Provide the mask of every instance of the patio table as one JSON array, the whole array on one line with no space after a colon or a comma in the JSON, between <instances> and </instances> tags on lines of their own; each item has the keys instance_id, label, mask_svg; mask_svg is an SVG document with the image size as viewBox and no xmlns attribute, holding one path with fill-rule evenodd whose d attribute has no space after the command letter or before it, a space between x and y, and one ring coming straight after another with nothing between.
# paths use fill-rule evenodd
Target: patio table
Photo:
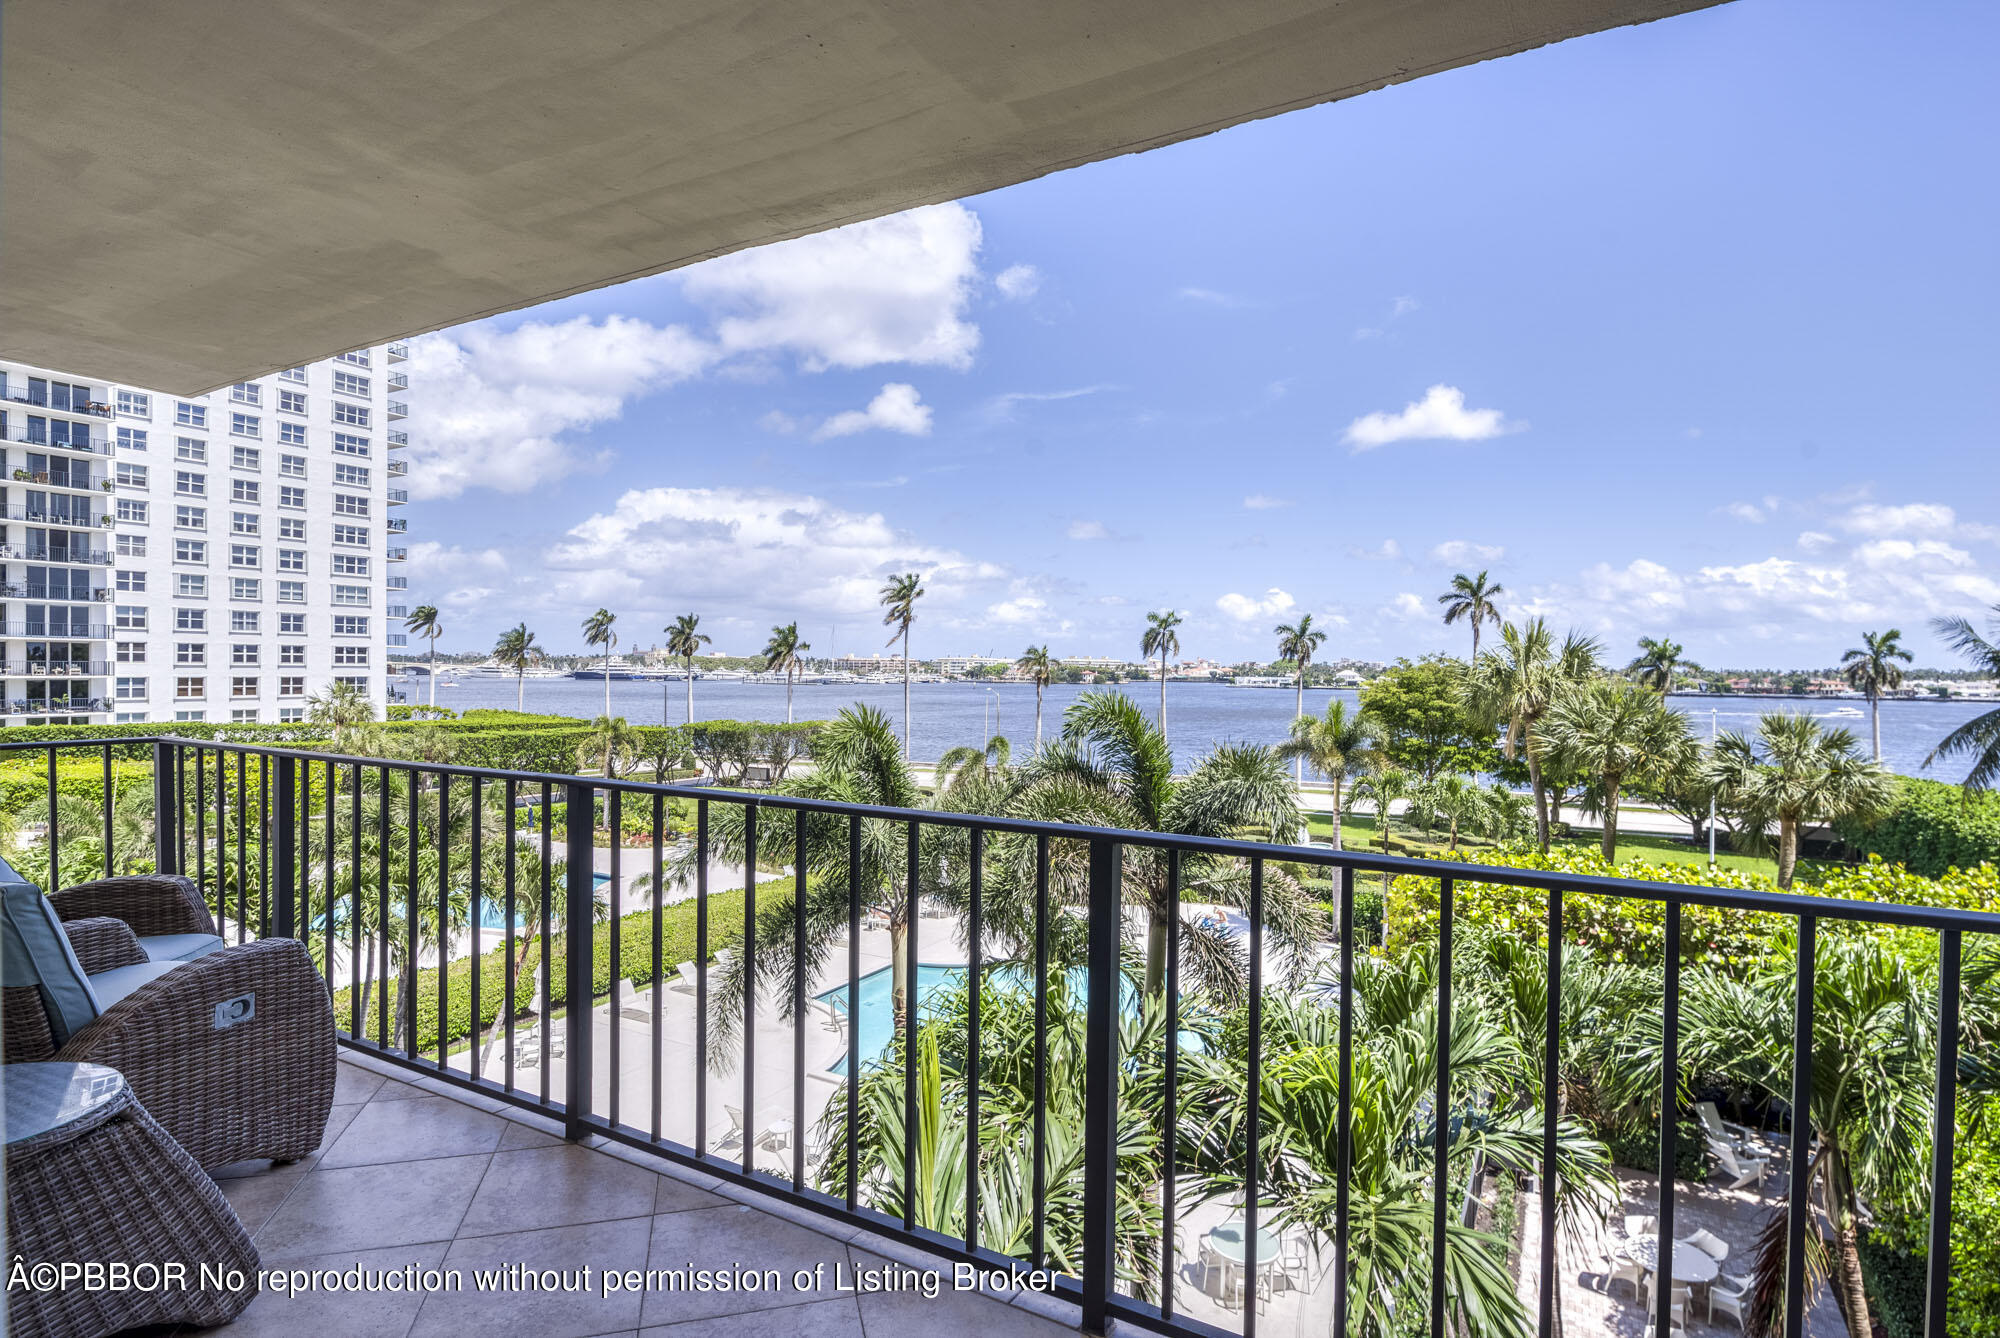
<instances>
[{"instance_id":1,"label":"patio table","mask_svg":"<svg viewBox=\"0 0 2000 1338\"><path fill-rule=\"evenodd\" d=\"M1242 1265L1246 1258L1245 1222L1241 1219L1229 1219L1208 1232L1208 1242L1215 1253L1232 1263ZM1267 1267L1278 1259L1281 1249L1279 1237L1267 1228L1260 1226L1257 1235L1257 1252L1260 1269Z\"/></svg>"},{"instance_id":2,"label":"patio table","mask_svg":"<svg viewBox=\"0 0 2000 1338\"><path fill-rule=\"evenodd\" d=\"M1698 1285L1705 1285L1719 1277L1720 1266L1714 1258L1686 1241L1676 1241L1672 1250L1673 1276L1676 1282ZM1650 1271L1658 1271L1659 1238L1656 1233L1634 1237L1627 1248L1630 1256Z\"/></svg>"}]
</instances>

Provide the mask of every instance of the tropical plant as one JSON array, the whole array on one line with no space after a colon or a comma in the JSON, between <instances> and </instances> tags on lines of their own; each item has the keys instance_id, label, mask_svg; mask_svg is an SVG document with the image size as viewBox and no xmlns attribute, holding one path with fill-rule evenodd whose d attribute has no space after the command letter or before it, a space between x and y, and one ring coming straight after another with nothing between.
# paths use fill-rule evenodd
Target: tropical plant
<instances>
[{"instance_id":1,"label":"tropical plant","mask_svg":"<svg viewBox=\"0 0 2000 1338\"><path fill-rule=\"evenodd\" d=\"M1752 843L1761 842L1771 826L1777 826L1777 879L1780 887L1790 888L1796 867L1801 829L1807 823L1864 820L1887 809L1895 796L1891 777L1879 764L1858 755L1852 734L1845 729L1826 729L1812 716L1787 712L1763 713L1755 739L1734 731L1721 735L1708 762L1720 803L1736 812Z\"/></svg>"},{"instance_id":2,"label":"tropical plant","mask_svg":"<svg viewBox=\"0 0 2000 1338\"><path fill-rule=\"evenodd\" d=\"M1925 760L1926 768L1939 757L1973 756L1973 763L1962 785L1968 792L1990 789L2000 778L2000 708L1995 708L1958 727L1937 744ZM1972 661L1975 671L1987 677L2000 677L2000 631L2000 602L1992 606L1990 627L1994 641L1980 635L1965 617L1934 618L1932 630L1955 651Z\"/></svg>"},{"instance_id":3,"label":"tropical plant","mask_svg":"<svg viewBox=\"0 0 2000 1338\"><path fill-rule=\"evenodd\" d=\"M797 622L774 627L763 653L766 671L777 670L784 674L787 694L787 723L793 723L793 693L795 680L804 667L803 654L811 649L810 645L800 639Z\"/></svg>"},{"instance_id":4,"label":"tropical plant","mask_svg":"<svg viewBox=\"0 0 2000 1338\"><path fill-rule=\"evenodd\" d=\"M1378 759L1375 765L1364 772L1353 782L1348 799L1348 812L1355 813L1363 803L1368 804L1376 815L1380 848L1383 854L1388 853L1392 819L1392 805L1412 798L1417 784L1408 773L1398 768L1384 764Z\"/></svg>"},{"instance_id":5,"label":"tropical plant","mask_svg":"<svg viewBox=\"0 0 2000 1338\"><path fill-rule=\"evenodd\" d=\"M1043 735L1043 695L1045 687L1051 682L1059 662L1051 657L1048 647L1045 643L1040 647L1030 646L1015 662L1015 669L1030 677L1036 688L1036 716L1035 737L1037 749L1041 746Z\"/></svg>"},{"instance_id":6,"label":"tropical plant","mask_svg":"<svg viewBox=\"0 0 2000 1338\"><path fill-rule=\"evenodd\" d=\"M1343 811L1343 787L1349 779L1369 769L1374 763L1377 735L1372 725L1359 711L1350 714L1344 701L1336 700L1329 702L1322 717L1295 716L1288 739L1277 747L1278 758L1298 760L1326 778L1331 786L1334 849L1342 849L1340 815Z\"/></svg>"},{"instance_id":7,"label":"tropical plant","mask_svg":"<svg viewBox=\"0 0 2000 1338\"><path fill-rule=\"evenodd\" d=\"M544 652L536 643L535 635L523 623L504 631L496 642L492 657L496 662L514 670L517 676L517 710L523 709L525 672L528 667L544 658Z\"/></svg>"},{"instance_id":8,"label":"tropical plant","mask_svg":"<svg viewBox=\"0 0 2000 1338\"><path fill-rule=\"evenodd\" d=\"M600 774L608 781L616 778L620 759L637 750L639 743L639 733L621 717L599 716L592 723L590 733L578 747L577 761L579 769L594 765L600 768ZM608 831L610 821L610 806L608 802L604 806L604 824Z\"/></svg>"},{"instance_id":9,"label":"tropical plant","mask_svg":"<svg viewBox=\"0 0 2000 1338\"><path fill-rule=\"evenodd\" d=\"M1429 830L1441 824L1448 828L1449 853L1457 853L1462 828L1474 832L1482 831L1486 824L1488 804L1485 792L1463 776L1443 775L1417 785L1411 795L1411 817Z\"/></svg>"},{"instance_id":10,"label":"tropical plant","mask_svg":"<svg viewBox=\"0 0 2000 1338\"><path fill-rule=\"evenodd\" d=\"M1842 658L1842 674L1850 686L1864 693L1870 705L1873 757L1879 764L1881 760L1880 699L1883 691L1892 691L1901 685L1904 673L1895 661L1912 662L1913 656L1900 645L1900 629L1891 628L1885 633L1864 632L1862 647L1847 649Z\"/></svg>"},{"instance_id":11,"label":"tropical plant","mask_svg":"<svg viewBox=\"0 0 2000 1338\"><path fill-rule=\"evenodd\" d=\"M331 728L330 741L337 752L365 751L368 734L366 727L375 722L375 707L365 691L351 682L336 679L307 700L307 721Z\"/></svg>"},{"instance_id":12,"label":"tropical plant","mask_svg":"<svg viewBox=\"0 0 2000 1338\"><path fill-rule=\"evenodd\" d=\"M417 606L404 620L407 631L429 641L428 656L430 705L436 707L436 674L435 670L436 642L442 635L442 627L439 617L439 610L434 606L426 604Z\"/></svg>"},{"instance_id":13,"label":"tropical plant","mask_svg":"<svg viewBox=\"0 0 2000 1338\"><path fill-rule=\"evenodd\" d=\"M1491 770L1492 734L1477 727L1465 704L1465 670L1464 663L1435 655L1416 660L1400 659L1385 668L1362 686L1359 696L1361 716L1376 732L1378 749L1386 761L1428 781L1446 773Z\"/></svg>"},{"instance_id":14,"label":"tropical plant","mask_svg":"<svg viewBox=\"0 0 2000 1338\"><path fill-rule=\"evenodd\" d=\"M605 717L611 714L610 673L611 652L619 640L613 628L617 615L601 607L585 619L581 627L587 644L603 647L604 663Z\"/></svg>"},{"instance_id":15,"label":"tropical plant","mask_svg":"<svg viewBox=\"0 0 2000 1338\"><path fill-rule=\"evenodd\" d=\"M1487 570L1482 570L1475 578L1461 573L1455 575L1447 592L1437 597L1437 602L1445 606L1444 622L1448 626L1462 619L1469 623L1472 633L1472 661L1478 659L1481 624L1487 621L1499 622L1501 617L1494 598L1506 592L1498 582L1489 583Z\"/></svg>"},{"instance_id":16,"label":"tropical plant","mask_svg":"<svg viewBox=\"0 0 2000 1338\"><path fill-rule=\"evenodd\" d=\"M1622 680L1605 678L1588 682L1559 699L1542 724L1535 744L1593 780L1591 803L1602 813L1602 853L1607 862L1616 862L1620 794L1627 783L1657 784L1696 767L1697 757L1685 716L1668 705L1661 694Z\"/></svg>"},{"instance_id":17,"label":"tropical plant","mask_svg":"<svg viewBox=\"0 0 2000 1338\"><path fill-rule=\"evenodd\" d=\"M1520 624L1509 622L1501 627L1501 650L1484 652L1469 668L1465 691L1468 708L1479 722L1504 729L1502 752L1509 761L1525 752L1536 809L1537 842L1545 852L1550 844L1548 791L1536 735L1545 716L1569 690L1595 672L1597 643L1572 631L1559 649L1544 619L1534 618Z\"/></svg>"},{"instance_id":18,"label":"tropical plant","mask_svg":"<svg viewBox=\"0 0 2000 1338\"><path fill-rule=\"evenodd\" d=\"M879 601L885 610L883 625L897 629L888 645L894 646L899 636L902 643L903 703L903 754L906 761L910 755L911 708L910 695L910 628L915 619L914 604L925 593L919 572L909 572L892 577L879 591Z\"/></svg>"},{"instance_id":19,"label":"tropical plant","mask_svg":"<svg viewBox=\"0 0 2000 1338\"><path fill-rule=\"evenodd\" d=\"M1640 637L1638 641L1639 654L1627 664L1623 672L1640 683L1664 694L1671 690L1677 673L1683 666L1683 646L1669 638L1654 638Z\"/></svg>"},{"instance_id":20,"label":"tropical plant","mask_svg":"<svg viewBox=\"0 0 2000 1338\"><path fill-rule=\"evenodd\" d=\"M1157 655L1160 662L1159 686L1160 694L1158 725L1162 738L1166 737L1166 688L1168 673L1168 657L1180 653L1180 644L1176 630L1182 621L1182 613L1172 609L1148 612L1146 630L1142 637L1142 655L1148 658Z\"/></svg>"},{"instance_id":21,"label":"tropical plant","mask_svg":"<svg viewBox=\"0 0 2000 1338\"><path fill-rule=\"evenodd\" d=\"M996 735L989 738L984 747L960 746L947 751L937 765L935 773L938 789L945 793L966 791L975 786L985 786L1004 781L1010 770L1011 758L1011 743L1005 737ZM977 811L954 805L955 811Z\"/></svg>"},{"instance_id":22,"label":"tropical plant","mask_svg":"<svg viewBox=\"0 0 2000 1338\"><path fill-rule=\"evenodd\" d=\"M678 615L670 627L665 629L668 634L667 649L670 655L681 657L684 669L686 692L686 723L692 724L694 720L693 694L694 672L694 659L703 645L711 643L711 637L698 632L699 616L693 613ZM666 717L663 709L663 722Z\"/></svg>"},{"instance_id":23,"label":"tropical plant","mask_svg":"<svg viewBox=\"0 0 2000 1338\"><path fill-rule=\"evenodd\" d=\"M1288 660L1294 663L1296 678L1295 720L1303 717L1303 687L1307 669L1313 656L1326 640L1326 633L1313 627L1312 614L1301 615L1297 624L1282 624L1273 629L1278 641L1279 660ZM1302 784L1304 759L1295 755L1295 781Z\"/></svg>"}]
</instances>

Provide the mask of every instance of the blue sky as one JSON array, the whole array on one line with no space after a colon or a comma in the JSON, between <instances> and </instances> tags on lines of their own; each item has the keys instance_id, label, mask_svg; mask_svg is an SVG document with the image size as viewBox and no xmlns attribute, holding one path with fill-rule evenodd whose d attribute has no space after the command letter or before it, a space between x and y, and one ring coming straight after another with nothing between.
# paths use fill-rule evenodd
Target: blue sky
<instances>
[{"instance_id":1,"label":"blue sky","mask_svg":"<svg viewBox=\"0 0 2000 1338\"><path fill-rule=\"evenodd\" d=\"M752 252L424 338L414 354L411 601L441 605L448 649L485 649L501 627L525 618L552 649L579 648L578 621L601 603L619 613L622 644L650 645L673 613L698 611L720 650L754 652L773 622L798 620L816 652L881 649L874 593L889 570L926 571L917 653L1135 653L1148 607L1184 610L1183 653L1227 660L1272 654L1271 626L1308 611L1332 628L1328 657L1384 658L1465 644L1435 613L1452 572L1491 567L1507 610L1587 629L1622 654L1638 634L1671 634L1702 662L1744 666L1829 664L1865 630L1900 625L1925 663L1949 663L1923 624L2000 602L2000 515L1993 380L2000 181L1990 167L1999 100L1983 62L2000 37L2000 10L1973 4L1742 3L1563 44L922 211Z\"/></svg>"}]
</instances>

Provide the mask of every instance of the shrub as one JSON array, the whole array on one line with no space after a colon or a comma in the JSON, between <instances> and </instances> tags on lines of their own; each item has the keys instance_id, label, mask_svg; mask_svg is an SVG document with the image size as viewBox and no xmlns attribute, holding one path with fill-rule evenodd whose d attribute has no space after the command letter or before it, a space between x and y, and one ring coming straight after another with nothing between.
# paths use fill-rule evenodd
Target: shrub
<instances>
[{"instance_id":1,"label":"shrub","mask_svg":"<svg viewBox=\"0 0 2000 1338\"><path fill-rule=\"evenodd\" d=\"M1656 1171L1658 1166L1658 1125L1650 1119L1611 1124L1592 1123L1592 1133L1605 1144L1614 1165L1647 1172ZM1696 1184L1706 1183L1709 1170L1702 1131L1697 1123L1683 1120L1678 1129L1675 1140L1675 1174L1678 1179Z\"/></svg>"},{"instance_id":2,"label":"shrub","mask_svg":"<svg viewBox=\"0 0 2000 1338\"><path fill-rule=\"evenodd\" d=\"M1958 785L1905 777L1896 782L1896 796L1888 812L1872 824L1845 821L1835 824L1836 835L1862 852L1904 865L1917 875L1939 877L1954 868L1965 870L1984 863L2000 863L2000 792L1965 793Z\"/></svg>"}]
</instances>

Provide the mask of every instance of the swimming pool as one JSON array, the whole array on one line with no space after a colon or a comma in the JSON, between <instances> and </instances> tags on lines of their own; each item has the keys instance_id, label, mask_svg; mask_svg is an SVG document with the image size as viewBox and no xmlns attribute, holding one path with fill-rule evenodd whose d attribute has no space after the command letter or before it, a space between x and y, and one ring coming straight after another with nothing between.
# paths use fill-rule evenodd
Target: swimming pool
<instances>
[{"instance_id":1,"label":"swimming pool","mask_svg":"<svg viewBox=\"0 0 2000 1338\"><path fill-rule=\"evenodd\" d=\"M503 933L507 930L504 892L497 897L483 894L480 904L480 926L482 930ZM516 920L517 934L539 929L539 924L531 924L527 917ZM601 872L593 872L593 878L596 888L601 889L611 881L611 875Z\"/></svg>"},{"instance_id":2,"label":"swimming pool","mask_svg":"<svg viewBox=\"0 0 2000 1338\"><path fill-rule=\"evenodd\" d=\"M882 1055L890 1048L895 1032L893 967L882 967L858 979L859 1023L850 1039L849 1050L826 1070L844 1076L849 1072L850 1057L858 1051L868 1061ZM932 1000L941 993L963 985L968 971L962 965L918 964L915 986L918 1022L934 1015ZM1033 973L1010 966L989 973L987 980L1032 990ZM844 1015L848 1004L848 986L844 982L814 996ZM1070 973L1070 986L1080 1004L1088 998L1087 971L1076 967ZM1123 991L1126 1010L1137 1009L1137 998L1128 981Z\"/></svg>"}]
</instances>

